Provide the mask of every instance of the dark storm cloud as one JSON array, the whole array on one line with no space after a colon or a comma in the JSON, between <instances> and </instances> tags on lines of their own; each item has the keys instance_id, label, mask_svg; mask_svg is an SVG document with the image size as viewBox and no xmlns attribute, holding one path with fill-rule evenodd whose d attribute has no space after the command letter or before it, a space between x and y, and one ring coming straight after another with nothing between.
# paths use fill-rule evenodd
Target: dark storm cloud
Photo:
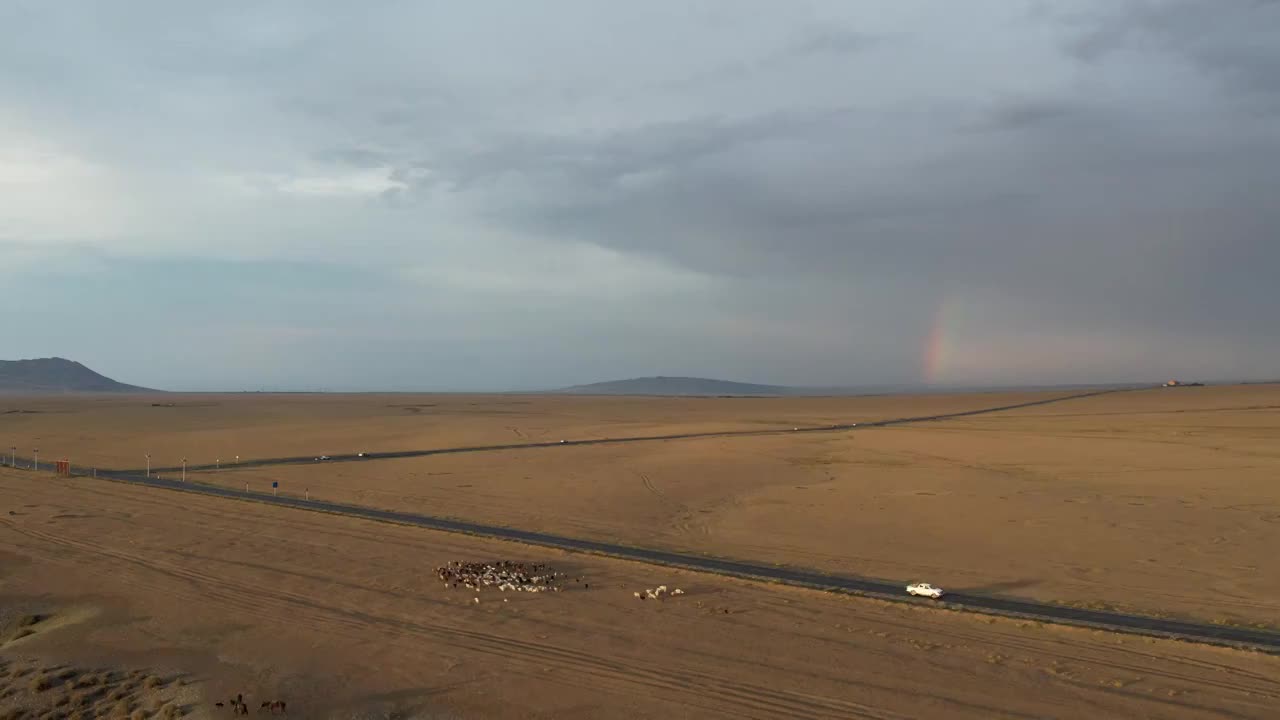
<instances>
[{"instance_id":1,"label":"dark storm cloud","mask_svg":"<svg viewBox=\"0 0 1280 720\"><path fill-rule=\"evenodd\" d=\"M204 6L194 18L160 4L147 13L9 9L0 65L18 120L0 114L0 149L19 148L0 173L23 192L0 217L0 233L40 235L61 248L91 246L115 256L173 255L224 262L319 262L352 269L368 289L368 307L311 318L264 288L241 287L238 298L275 298L270 336L294 317L296 341L337 377L374 356L387 358L393 382L421 387L397 353L435 353L431 372L448 386L500 386L502 373L534 388L628 374L704 374L803 384L900 382L921 379L921 348L953 308L951 335L970 364L963 380L1123 379L1220 368L1222 374L1265 374L1280 346L1276 326L1280 167L1280 2L1207 1L954 4L914 0L889 3L659 3L620 7L597 3L379 6L357 13L324 4ZM1043 365L1033 346L1050 337L1083 354L1077 368ZM406 334L405 327L432 327L432 342Z\"/></svg>"}]
</instances>

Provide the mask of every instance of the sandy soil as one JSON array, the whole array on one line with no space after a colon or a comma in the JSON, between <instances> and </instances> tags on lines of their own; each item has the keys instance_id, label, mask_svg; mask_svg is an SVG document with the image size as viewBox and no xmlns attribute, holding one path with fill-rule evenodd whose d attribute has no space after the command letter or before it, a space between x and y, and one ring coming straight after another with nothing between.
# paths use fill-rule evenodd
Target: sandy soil
<instances>
[{"instance_id":1,"label":"sandy soil","mask_svg":"<svg viewBox=\"0 0 1280 720\"><path fill-rule=\"evenodd\" d=\"M1243 386L1146 391L1112 395L944 422L830 434L684 440L630 445L551 448L354 463L269 468L202 474L197 480L270 492L273 480L288 494L469 519L569 535L796 565L890 579L923 579L951 589L1000 593L1050 601L1250 625L1276 623L1280 615L1280 483L1280 386ZM903 415L917 407L904 400Z\"/></svg>"},{"instance_id":2,"label":"sandy soil","mask_svg":"<svg viewBox=\"0 0 1280 720\"><path fill-rule=\"evenodd\" d=\"M291 717L511 718L722 717L728 718L1273 717L1280 704L1280 658L845 598L363 521L97 481L0 470L0 604L17 617L39 615L33 633L0 646L0 690L11 703L31 701L30 675L80 667L143 680L125 685L131 704L143 703L148 677L193 695L169 702L190 717L230 716L210 703L241 691L252 708L265 698L288 700ZM584 579L584 586L555 594L507 596L444 589L430 570L448 560L500 558L548 562ZM635 601L632 590L661 583L682 586L689 594L663 603Z\"/></svg>"},{"instance_id":3,"label":"sandy soil","mask_svg":"<svg viewBox=\"0 0 1280 720\"><path fill-rule=\"evenodd\" d=\"M23 718L93 720L97 718L115 718L121 720L172 719L199 712L194 688L184 685L182 677L162 675L145 670L93 669L57 664L53 665L28 659L0 660L0 716L12 720ZM49 618L56 621L62 619L55 615Z\"/></svg>"},{"instance_id":4,"label":"sandy soil","mask_svg":"<svg viewBox=\"0 0 1280 720\"><path fill-rule=\"evenodd\" d=\"M184 456L196 465L243 458L330 454L512 443L730 430L787 429L797 425L825 425L989 407L1064 393L995 393L925 396L881 396L846 398L657 398L485 395L209 395L0 397L0 451L16 445L18 454L29 457L36 447L44 459L69 458L77 467L143 468L148 452L156 466L178 466Z\"/></svg>"}]
</instances>

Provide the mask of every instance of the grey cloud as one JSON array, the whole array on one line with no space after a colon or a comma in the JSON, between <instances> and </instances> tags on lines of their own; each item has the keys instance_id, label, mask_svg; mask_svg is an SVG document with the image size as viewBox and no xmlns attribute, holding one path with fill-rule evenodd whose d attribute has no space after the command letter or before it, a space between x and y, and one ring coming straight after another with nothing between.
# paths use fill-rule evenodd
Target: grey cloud
<instances>
[{"instance_id":1,"label":"grey cloud","mask_svg":"<svg viewBox=\"0 0 1280 720\"><path fill-rule=\"evenodd\" d=\"M829 54L860 53L882 42L885 38L862 32L847 29L830 28L809 33L783 51L779 56L801 56Z\"/></svg>"},{"instance_id":2,"label":"grey cloud","mask_svg":"<svg viewBox=\"0 0 1280 720\"><path fill-rule=\"evenodd\" d=\"M463 176L492 175L531 179L521 195L490 194L490 217L511 227L554 237L570 237L639 253L652 253L706 272L751 279L777 272L805 279L814 302L840 303L850 279L881 275L913 288L900 311L910 315L909 304L929 305L955 291L995 289L1039 309L1039 321L1055 325L1139 327L1181 332L1189 326L1244 333L1260 328L1270 311L1258 301L1270 282L1256 269L1280 259L1280 246L1268 242L1266 229L1275 217L1265 197L1221 186L1226 176L1262 189L1280 182L1274 141L1252 146L1254 162L1213 144L1197 147L1151 137L1145 116L1132 125L1107 112L1062 100L995 109L989 122L1002 128L1035 129L1037 134L1012 145L967 144L961 132L950 140L950 153L898 169L893 178L862 172L857 158L871 150L841 139L858 128L857 113L846 109L781 118L759 118L728 127L716 121L585 140L560 138L543 145L532 139L498 147L474 164L463 162ZM831 150L789 185L785 157L776 165L764 147L809 142ZM618 176L654 171L652 184L619 189ZM1241 292L1209 294L1225 277L1233 277Z\"/></svg>"},{"instance_id":3,"label":"grey cloud","mask_svg":"<svg viewBox=\"0 0 1280 720\"><path fill-rule=\"evenodd\" d=\"M383 151L364 148L333 148L317 152L312 156L321 163L330 163L362 168L372 168L387 167L398 160L394 154Z\"/></svg>"},{"instance_id":4,"label":"grey cloud","mask_svg":"<svg viewBox=\"0 0 1280 720\"><path fill-rule=\"evenodd\" d=\"M716 118L697 118L605 133L581 133L570 136L509 134L482 148L443 154L438 161L464 184L484 181L511 174L526 176L563 175L587 186L619 179L624 175L695 164L706 158L732 152L776 137L792 137L834 123L856 111L852 106L780 112L738 119Z\"/></svg>"},{"instance_id":5,"label":"grey cloud","mask_svg":"<svg viewBox=\"0 0 1280 720\"><path fill-rule=\"evenodd\" d=\"M976 125L976 129L996 131L1015 130L1042 126L1058 122L1078 115L1080 108L1059 100L1040 100L1024 99L1003 103L986 114Z\"/></svg>"},{"instance_id":6,"label":"grey cloud","mask_svg":"<svg viewBox=\"0 0 1280 720\"><path fill-rule=\"evenodd\" d=\"M1171 0L1167 2L1117 2L1101 12L1069 15L1069 22L1077 28L1076 34L1067 44L1068 51L1083 61L1098 62L1123 49L1154 50L1182 59L1225 80L1237 88L1272 96L1280 93L1280 30L1280 3L1275 0Z\"/></svg>"},{"instance_id":7,"label":"grey cloud","mask_svg":"<svg viewBox=\"0 0 1280 720\"><path fill-rule=\"evenodd\" d=\"M762 54L741 58L703 70L692 71L673 81L668 80L654 86L665 89L694 90L731 82L747 81L808 63L808 68L818 63L850 59L887 44L894 39L882 34L877 34L841 26L825 26L796 32L793 38Z\"/></svg>"},{"instance_id":8,"label":"grey cloud","mask_svg":"<svg viewBox=\"0 0 1280 720\"><path fill-rule=\"evenodd\" d=\"M0 77L28 125L128 190L140 218L162 217L157 238L173 238L196 264L233 246L362 267L369 302L299 346L317 358L316 379L383 358L395 378L412 378L414 356L432 354L431 340L407 338L405 328L428 327L449 349L436 349L430 372L457 387L505 376L532 388L624 374L722 374L750 380L820 384L919 380L918 352L942 305L969 302L991 316L972 318L974 336L1103 338L1118 345L1222 347L1239 373L1265 366L1280 342L1271 316L1280 299L1270 269L1280 265L1274 190L1280 183L1280 125L1257 110L1276 96L1276 2L1089 2L1030 16L1003 0L965 4L816 2L793 6L647 4L628 9L592 2L546 8L517 3L381 6L343 16L336 5L203 5L197 18L172 9L99 18L30 4L1 18ZM527 280L573 261L599 274L575 293L512 292L573 281L571 273ZM314 326L301 302L262 310L275 326ZM277 303L266 278L239 288L240 307ZM71 239L124 254L173 251L129 246L116 237ZM1121 351L1114 363L1087 371L1132 376L1144 369ZM653 287L608 292L623 280ZM1152 372L1176 371L1175 352ZM406 267L431 269L406 281Z\"/></svg>"}]
</instances>

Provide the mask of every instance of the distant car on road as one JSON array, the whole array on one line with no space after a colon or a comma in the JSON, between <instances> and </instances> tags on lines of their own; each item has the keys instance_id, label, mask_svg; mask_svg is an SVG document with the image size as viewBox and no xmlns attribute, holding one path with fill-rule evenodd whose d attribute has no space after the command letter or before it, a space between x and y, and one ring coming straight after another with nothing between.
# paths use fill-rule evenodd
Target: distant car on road
<instances>
[{"instance_id":1,"label":"distant car on road","mask_svg":"<svg viewBox=\"0 0 1280 720\"><path fill-rule=\"evenodd\" d=\"M366 456L366 453L362 452L358 453L357 452L357 457L361 457L362 458Z\"/></svg>"},{"instance_id":2,"label":"distant car on road","mask_svg":"<svg viewBox=\"0 0 1280 720\"><path fill-rule=\"evenodd\" d=\"M564 444L568 442L566 441L568 440L562 439L558 442L561 444Z\"/></svg>"},{"instance_id":3,"label":"distant car on road","mask_svg":"<svg viewBox=\"0 0 1280 720\"><path fill-rule=\"evenodd\" d=\"M317 461L326 461L331 459L330 456L324 455L318 457L314 459Z\"/></svg>"},{"instance_id":4,"label":"distant car on road","mask_svg":"<svg viewBox=\"0 0 1280 720\"><path fill-rule=\"evenodd\" d=\"M933 599L939 599L945 594L941 588L935 587L928 583L913 583L906 586L907 593L914 596L927 597Z\"/></svg>"}]
</instances>

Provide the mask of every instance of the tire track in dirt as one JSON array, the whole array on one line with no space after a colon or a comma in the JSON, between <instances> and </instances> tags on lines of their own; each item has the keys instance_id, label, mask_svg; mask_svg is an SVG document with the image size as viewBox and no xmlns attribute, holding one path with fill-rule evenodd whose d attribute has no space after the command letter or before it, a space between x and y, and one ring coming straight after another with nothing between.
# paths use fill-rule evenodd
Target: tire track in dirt
<instances>
[{"instance_id":1,"label":"tire track in dirt","mask_svg":"<svg viewBox=\"0 0 1280 720\"><path fill-rule=\"evenodd\" d=\"M690 506L669 496L652 482L648 475L642 472L635 471L636 475L640 478L645 489L655 496L661 504L665 506L674 513L671 519L671 527L682 534L687 535L696 533L705 536L709 534L709 529L705 522L697 522L698 513Z\"/></svg>"},{"instance_id":2,"label":"tire track in dirt","mask_svg":"<svg viewBox=\"0 0 1280 720\"><path fill-rule=\"evenodd\" d=\"M716 698L718 711L738 707L738 716L769 718L826 718L855 717L885 720L899 720L905 716L848 701L740 683L687 668L676 670L612 660L584 652L484 632L373 615L366 612L321 604L311 597L283 589L264 587L162 561L152 556L109 549L98 543L73 540L67 537L1 520L3 525L42 544L70 549L86 555L109 559L182 582L190 589L176 594L192 602L213 602L265 622L301 621L354 640L367 640L370 629L380 629L390 637L403 637L406 633L453 641L452 646L509 659L514 655L541 665L552 661L581 675L634 693L636 684L654 690ZM175 594L169 585L146 582L146 588Z\"/></svg>"},{"instance_id":3,"label":"tire track in dirt","mask_svg":"<svg viewBox=\"0 0 1280 720\"><path fill-rule=\"evenodd\" d=\"M1240 693L1249 693L1280 701L1280 679L1272 676L1240 670L1227 665L1154 652L1146 653L1120 645L1108 647L1106 656L1101 658L1088 655L1068 637L1054 638L1055 649L1053 654L1056 659L1075 662L1087 667L1106 667L1148 677L1161 677L1193 685ZM1008 632L981 633L949 628L946 637L996 649L1015 650L1031 654L1044 654L1044 648ZM1149 666L1137 664L1140 660L1156 660L1162 662L1171 662L1234 677L1232 679L1210 680L1204 677L1164 670L1155 671ZM877 624L896 628L904 633L919 634L919 627L884 619ZM1270 690L1263 690L1258 686L1235 681L1234 676L1268 686ZM1130 661L1117 661L1112 654L1131 657Z\"/></svg>"},{"instance_id":4,"label":"tire track in dirt","mask_svg":"<svg viewBox=\"0 0 1280 720\"><path fill-rule=\"evenodd\" d=\"M637 473L641 479L644 486L648 491L661 499L665 502L669 501L664 492L660 490L655 486L647 475L643 473Z\"/></svg>"}]
</instances>

